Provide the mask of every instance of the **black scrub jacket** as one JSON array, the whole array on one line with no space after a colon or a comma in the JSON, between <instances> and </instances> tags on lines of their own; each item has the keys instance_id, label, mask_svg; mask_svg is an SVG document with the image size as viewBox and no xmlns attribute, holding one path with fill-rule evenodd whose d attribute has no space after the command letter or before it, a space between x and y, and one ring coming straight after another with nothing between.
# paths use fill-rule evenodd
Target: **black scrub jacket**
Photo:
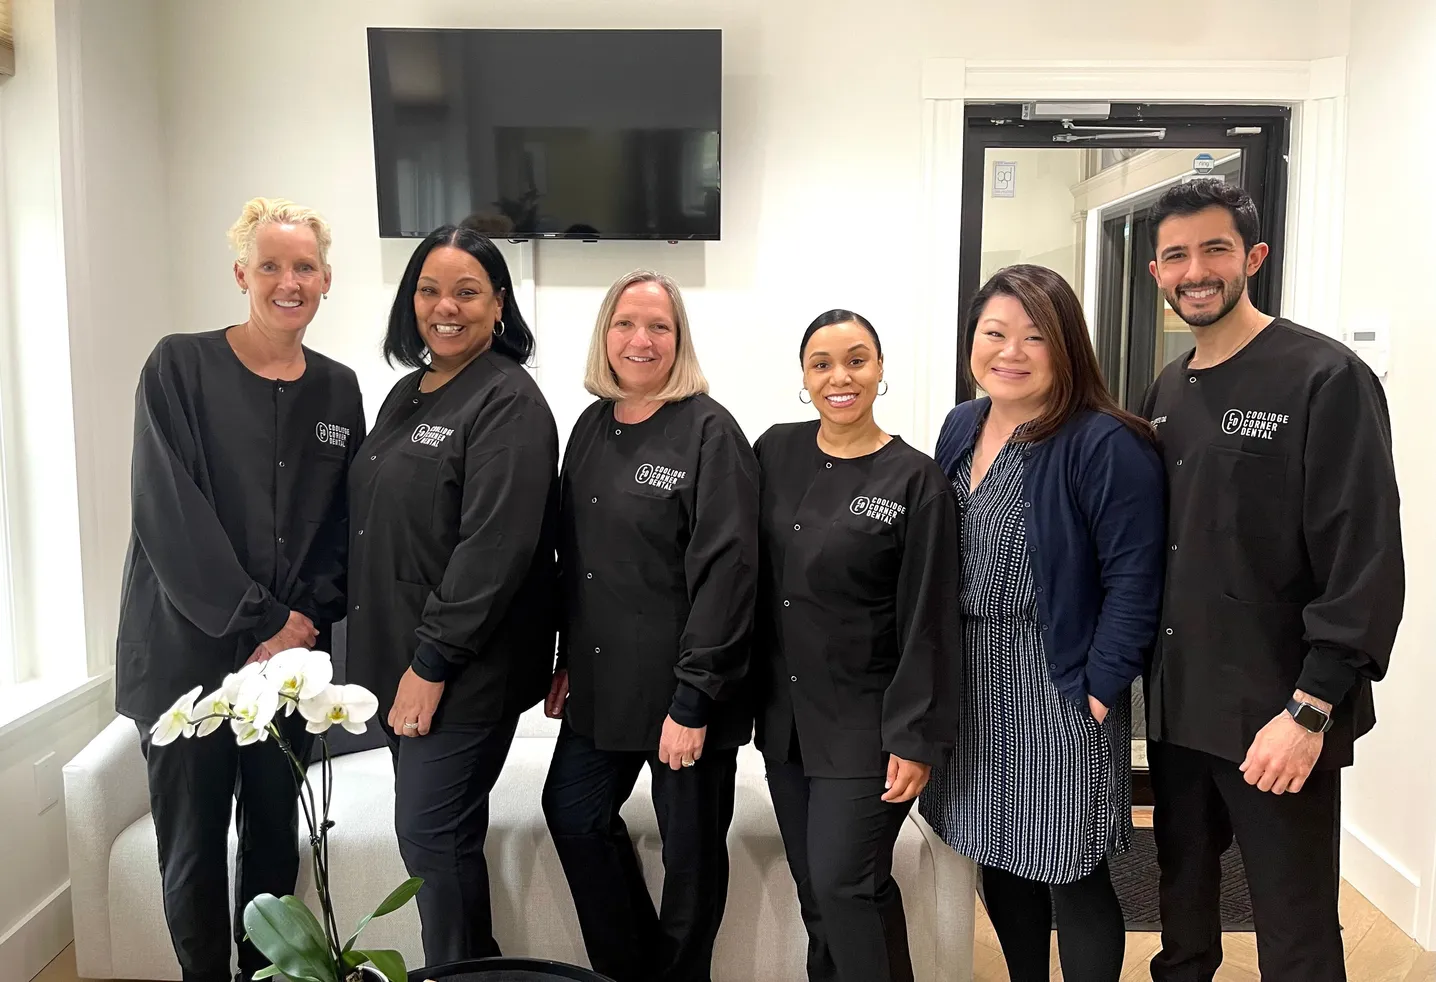
<instances>
[{"instance_id":1,"label":"black scrub jacket","mask_svg":"<svg viewBox=\"0 0 1436 982\"><path fill-rule=\"evenodd\" d=\"M1404 604L1404 568L1389 416L1383 389L1369 368L1342 343L1278 318L1230 360L1208 369L1189 370L1190 352L1168 366L1147 393L1142 413L1154 423L1169 483L1168 543L1164 608L1145 689L1151 737L1240 763L1258 731L1280 713L1296 688L1337 705L1318 768L1350 765L1354 741L1375 724L1371 682L1384 676Z\"/></svg>"},{"instance_id":2,"label":"black scrub jacket","mask_svg":"<svg viewBox=\"0 0 1436 982\"><path fill-rule=\"evenodd\" d=\"M755 658L763 660L766 685L757 720L758 747L769 757L786 762L795 729L806 776L836 778L870 777L885 774L889 755L938 766L955 742L962 653L958 509L950 483L934 461L896 437L875 453L852 459L830 457L817 446L818 422L773 426L755 444L761 471L761 565Z\"/></svg>"},{"instance_id":3,"label":"black scrub jacket","mask_svg":"<svg viewBox=\"0 0 1436 982\"><path fill-rule=\"evenodd\" d=\"M566 448L562 478L560 556L563 614L560 666L568 668L570 693L565 714L572 728L605 751L656 751L665 716L684 726L708 726L705 745L725 749L747 743L752 733L752 705L747 683L757 572L758 472L753 452L740 427L722 406L705 394L666 404L638 425L615 422L612 401L596 401L578 419Z\"/></svg>"},{"instance_id":4,"label":"black scrub jacket","mask_svg":"<svg viewBox=\"0 0 1436 982\"><path fill-rule=\"evenodd\" d=\"M379 720L386 719L403 672L410 667L423 679L447 683L434 724L488 725L516 716L546 695L553 665L557 436L552 415L536 383L524 368L500 352L483 353L435 393L418 391L425 369L406 375L389 393L350 473L350 582L347 679L370 688L380 700Z\"/></svg>"},{"instance_id":5,"label":"black scrub jacket","mask_svg":"<svg viewBox=\"0 0 1436 982\"><path fill-rule=\"evenodd\" d=\"M350 369L306 347L304 375L293 382L258 377L242 365L222 330L163 338L145 363L137 389L132 467L132 533L124 567L116 669L117 712L142 722L152 722L193 686L215 687L284 626L292 609L308 616L322 632L345 615L346 473L365 431L358 379Z\"/></svg>"}]
</instances>

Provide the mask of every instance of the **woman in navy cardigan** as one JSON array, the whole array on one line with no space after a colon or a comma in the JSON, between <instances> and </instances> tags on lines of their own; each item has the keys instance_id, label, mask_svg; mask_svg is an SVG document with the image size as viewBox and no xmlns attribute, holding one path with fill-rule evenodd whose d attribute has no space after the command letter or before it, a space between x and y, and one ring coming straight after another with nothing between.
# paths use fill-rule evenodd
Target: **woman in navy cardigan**
<instances>
[{"instance_id":1,"label":"woman in navy cardigan","mask_svg":"<svg viewBox=\"0 0 1436 982\"><path fill-rule=\"evenodd\" d=\"M1118 982L1125 945L1124 925L1106 858L1127 849L1131 836L1129 686L1140 673L1158 624L1164 557L1165 482L1148 423L1120 409L1104 385L1078 299L1060 275L1039 266L1014 266L998 272L976 296L969 311L970 372L987 397L957 406L945 421L935 454L959 496L962 523L963 707L955 751L921 797L921 812L947 843L982 866L983 897L1014 982L1048 980L1051 917L1055 905L1061 966L1068 982Z\"/></svg>"}]
</instances>

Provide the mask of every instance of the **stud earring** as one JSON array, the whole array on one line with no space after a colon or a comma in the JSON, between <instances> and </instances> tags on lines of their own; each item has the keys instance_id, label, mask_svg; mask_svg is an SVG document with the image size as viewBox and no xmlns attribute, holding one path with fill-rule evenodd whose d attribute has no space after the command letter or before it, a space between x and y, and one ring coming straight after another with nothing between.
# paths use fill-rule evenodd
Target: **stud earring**
<instances>
[{"instance_id":1,"label":"stud earring","mask_svg":"<svg viewBox=\"0 0 1436 982\"><path fill-rule=\"evenodd\" d=\"M241 294L243 295L247 295L247 288L241 287Z\"/></svg>"},{"instance_id":2,"label":"stud earring","mask_svg":"<svg viewBox=\"0 0 1436 982\"><path fill-rule=\"evenodd\" d=\"M327 300L327 293L322 293L321 295L321 299L326 300Z\"/></svg>"}]
</instances>

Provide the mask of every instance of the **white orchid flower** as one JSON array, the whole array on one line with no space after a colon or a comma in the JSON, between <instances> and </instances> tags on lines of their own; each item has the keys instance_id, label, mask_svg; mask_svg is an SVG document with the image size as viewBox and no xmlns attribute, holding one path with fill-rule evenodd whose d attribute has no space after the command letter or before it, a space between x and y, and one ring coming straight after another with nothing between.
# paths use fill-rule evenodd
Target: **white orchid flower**
<instances>
[{"instance_id":1,"label":"white orchid flower","mask_svg":"<svg viewBox=\"0 0 1436 982\"><path fill-rule=\"evenodd\" d=\"M292 715L298 703L313 698L323 692L332 680L333 670L329 654L301 648L294 648L278 653L266 663L264 674L277 681L279 694L283 701L285 715Z\"/></svg>"},{"instance_id":2,"label":"white orchid flower","mask_svg":"<svg viewBox=\"0 0 1436 982\"><path fill-rule=\"evenodd\" d=\"M377 697L363 686L350 684L346 685L328 685L318 695L300 702L299 711L308 722L306 728L310 734L324 734L332 725L339 724L350 733L359 734L366 730L366 723L377 713L378 705Z\"/></svg>"},{"instance_id":3,"label":"white orchid flower","mask_svg":"<svg viewBox=\"0 0 1436 982\"><path fill-rule=\"evenodd\" d=\"M181 736L190 737L194 735L196 727L191 720L194 708L194 703L203 688L197 686L179 699L157 720L150 730L152 737L151 746L163 746L172 743Z\"/></svg>"},{"instance_id":4,"label":"white orchid flower","mask_svg":"<svg viewBox=\"0 0 1436 982\"><path fill-rule=\"evenodd\" d=\"M242 667L238 672L228 675L225 679L221 690L227 703L231 705L238 701L241 689L247 681L257 675L262 674L266 666L266 662L250 662Z\"/></svg>"},{"instance_id":5,"label":"white orchid flower","mask_svg":"<svg viewBox=\"0 0 1436 982\"><path fill-rule=\"evenodd\" d=\"M272 681L262 672L249 677L240 687L239 694L232 707L233 716L231 725L237 737L238 745L243 746L266 740L268 736L267 727L276 715L279 703L279 691Z\"/></svg>"},{"instance_id":6,"label":"white orchid flower","mask_svg":"<svg viewBox=\"0 0 1436 982\"><path fill-rule=\"evenodd\" d=\"M191 719L196 722L197 728L195 735L202 738L211 735L232 713L230 700L226 696L226 691L223 686L198 700L191 714Z\"/></svg>"},{"instance_id":7,"label":"white orchid flower","mask_svg":"<svg viewBox=\"0 0 1436 982\"><path fill-rule=\"evenodd\" d=\"M257 727L246 721L235 719L230 722L236 736L236 745L242 747L267 740L269 734L267 728Z\"/></svg>"}]
</instances>

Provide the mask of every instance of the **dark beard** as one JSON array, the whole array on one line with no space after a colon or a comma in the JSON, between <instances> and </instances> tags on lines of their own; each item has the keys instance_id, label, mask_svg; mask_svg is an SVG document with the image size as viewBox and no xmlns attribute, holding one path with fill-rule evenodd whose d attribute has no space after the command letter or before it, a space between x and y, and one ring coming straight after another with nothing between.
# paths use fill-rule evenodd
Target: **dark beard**
<instances>
[{"instance_id":1,"label":"dark beard","mask_svg":"<svg viewBox=\"0 0 1436 982\"><path fill-rule=\"evenodd\" d=\"M1222 293L1222 303L1216 311L1197 315L1196 320L1184 313L1180 304L1181 299L1177 291L1164 291L1164 297L1167 303L1185 323L1193 327L1205 327L1217 322L1229 314L1240 301L1247 288L1247 277L1243 276L1239 279L1231 282L1220 281Z\"/></svg>"}]
</instances>

